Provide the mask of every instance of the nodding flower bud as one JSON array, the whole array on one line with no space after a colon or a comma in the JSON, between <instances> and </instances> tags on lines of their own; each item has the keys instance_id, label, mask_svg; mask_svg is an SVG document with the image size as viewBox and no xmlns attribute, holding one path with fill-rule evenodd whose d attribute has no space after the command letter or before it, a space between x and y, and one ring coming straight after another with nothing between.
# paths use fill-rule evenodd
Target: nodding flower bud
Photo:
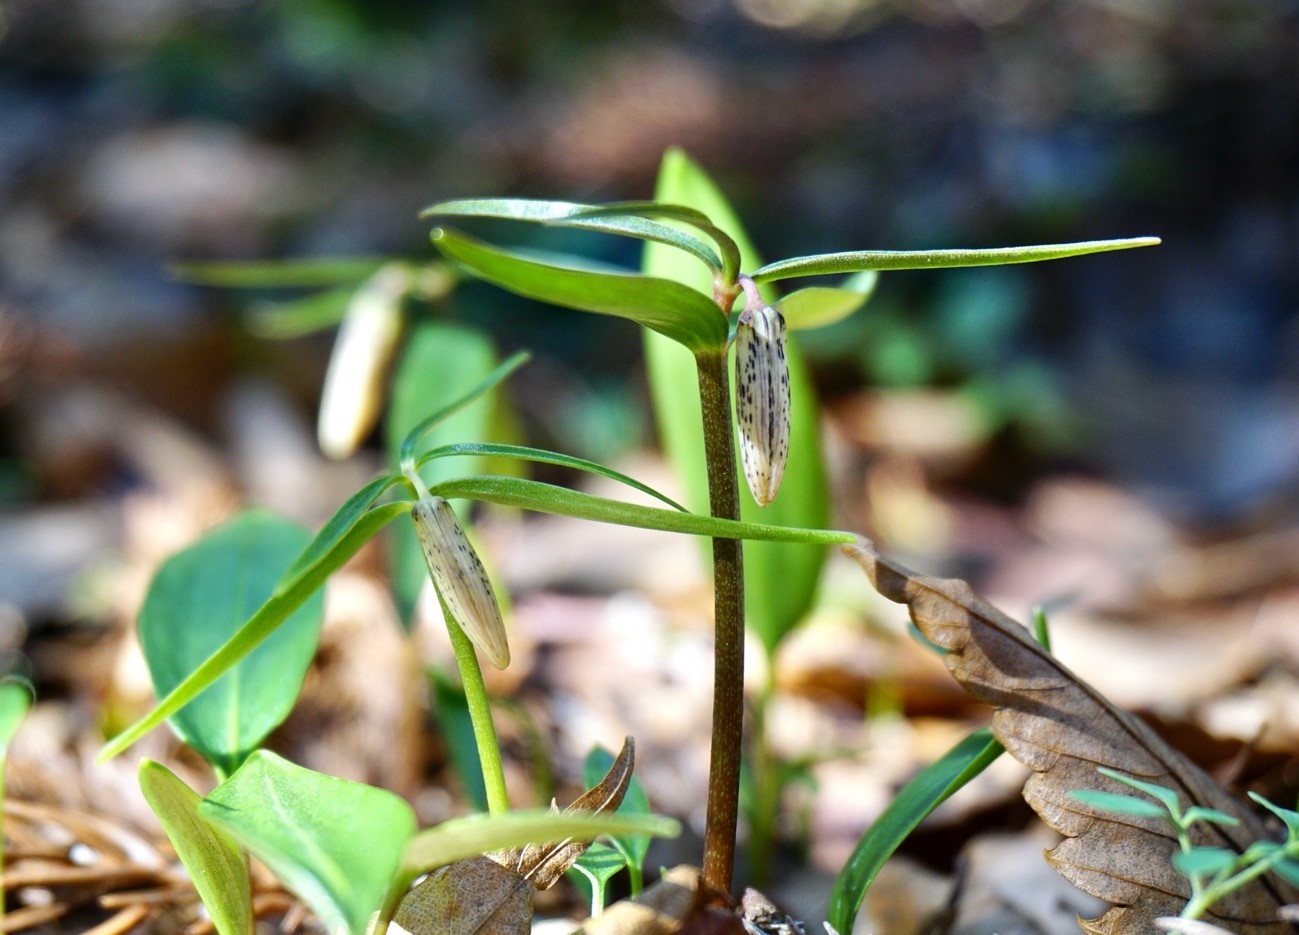
<instances>
[{"instance_id":1,"label":"nodding flower bud","mask_svg":"<svg viewBox=\"0 0 1299 935\"><path fill-rule=\"evenodd\" d=\"M756 502L762 507L774 500L781 482L789 451L790 423L790 395L788 363L786 357L786 326L782 315L770 305L753 303L739 315L736 337L736 413L740 431L741 458L747 483Z\"/></svg>"},{"instance_id":2,"label":"nodding flower bud","mask_svg":"<svg viewBox=\"0 0 1299 935\"><path fill-rule=\"evenodd\" d=\"M412 287L412 273L403 264L389 264L382 267L356 291L350 301L334 344L323 387L318 419L318 440L322 452L331 459L341 460L351 456L374 425L381 407L388 367L396 347L402 324L402 301Z\"/></svg>"},{"instance_id":3,"label":"nodding flower bud","mask_svg":"<svg viewBox=\"0 0 1299 935\"><path fill-rule=\"evenodd\" d=\"M510 655L504 623L494 591L481 561L471 545L448 501L440 497L432 496L419 499L411 509L418 537L432 578L439 594L474 646L497 667L502 669L509 665Z\"/></svg>"}]
</instances>

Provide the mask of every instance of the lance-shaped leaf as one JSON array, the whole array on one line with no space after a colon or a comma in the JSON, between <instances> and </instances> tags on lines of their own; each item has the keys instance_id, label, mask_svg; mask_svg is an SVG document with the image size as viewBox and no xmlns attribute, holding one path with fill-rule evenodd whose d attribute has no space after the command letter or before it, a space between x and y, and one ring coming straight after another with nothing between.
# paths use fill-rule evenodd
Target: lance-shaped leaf
<instances>
[{"instance_id":1,"label":"lance-shaped leaf","mask_svg":"<svg viewBox=\"0 0 1299 935\"><path fill-rule=\"evenodd\" d=\"M466 199L441 202L421 211L421 217L438 216L468 216L540 222L548 226L588 230L625 236L665 244L682 250L703 262L710 270L721 271L722 261L713 249L697 238L679 229L650 219L642 202L635 205L641 209L638 213L568 202L505 198L489 199Z\"/></svg>"},{"instance_id":2,"label":"lance-shaped leaf","mask_svg":"<svg viewBox=\"0 0 1299 935\"><path fill-rule=\"evenodd\" d=\"M141 647L158 697L166 696L230 638L272 594L281 573L307 545L309 533L294 523L265 512L256 511L244 514L205 535L199 542L169 558L154 576L137 619ZM272 635L215 683L211 690L171 717L173 729L223 775L231 774L291 710L316 649L323 618L323 595L316 594L284 617Z\"/></svg>"},{"instance_id":3,"label":"lance-shaped leaf","mask_svg":"<svg viewBox=\"0 0 1299 935\"><path fill-rule=\"evenodd\" d=\"M174 277L183 281L202 285L241 288L319 287L361 282L390 260L379 257L353 257L349 258L306 258L291 260L251 262L207 261L185 261L171 264L167 269Z\"/></svg>"},{"instance_id":4,"label":"lance-shaped leaf","mask_svg":"<svg viewBox=\"0 0 1299 935\"><path fill-rule=\"evenodd\" d=\"M139 780L142 793L161 824L194 885L219 935L246 935L254 931L250 878L246 859L232 839L197 814L201 797L163 765L146 759L140 763Z\"/></svg>"},{"instance_id":5,"label":"lance-shaped leaf","mask_svg":"<svg viewBox=\"0 0 1299 935\"><path fill-rule=\"evenodd\" d=\"M806 543L812 545L843 544L856 538L850 533L835 530L811 529L729 520L613 500L540 482L517 478L481 476L460 478L436 485L430 492L446 498L461 497L537 511L634 527L720 538Z\"/></svg>"},{"instance_id":6,"label":"lance-shaped leaf","mask_svg":"<svg viewBox=\"0 0 1299 935\"><path fill-rule=\"evenodd\" d=\"M1150 932L1157 917L1177 915L1191 894L1188 881L1174 870L1171 861L1179 846L1167 821L1156 816L1116 815L1072 797L1073 790L1088 789L1122 792L1126 787L1096 770L1103 766L1173 791L1183 807L1202 806L1234 817L1239 826L1200 822L1190 832L1192 845L1225 848L1239 854L1267 834L1258 818L1133 715L1120 711L1038 645L1023 627L975 595L965 582L918 575L880 556L871 543L861 540L844 551L860 563L874 586L887 599L908 605L913 622L927 638L949 651L943 658L956 679L975 697L995 707L992 731L1011 755L1034 771L1024 789L1024 797L1046 823L1067 837L1046 856L1052 867L1081 889L1117 905L1098 919L1083 924L1087 932L1126 935ZM1260 878L1218 901L1207 913L1213 923L1247 935L1282 935L1289 927L1277 917L1280 906L1299 900L1299 891L1276 878Z\"/></svg>"},{"instance_id":7,"label":"lance-shaped leaf","mask_svg":"<svg viewBox=\"0 0 1299 935\"><path fill-rule=\"evenodd\" d=\"M567 267L528 258L520 254L496 248L447 228L433 231L433 241L440 250L481 278L517 294L568 308L629 319L678 342L693 351L715 350L723 346L727 337L727 323L717 306L701 293L671 281L629 273L622 274Z\"/></svg>"},{"instance_id":8,"label":"lance-shaped leaf","mask_svg":"<svg viewBox=\"0 0 1299 935\"><path fill-rule=\"evenodd\" d=\"M263 862L333 929L340 926L353 935L363 935L371 915L380 908L400 874L403 851L416 830L415 814L406 802L386 790L317 773L263 750L250 757L240 770L210 794L199 806L199 816L222 829Z\"/></svg>"},{"instance_id":9,"label":"lance-shaped leaf","mask_svg":"<svg viewBox=\"0 0 1299 935\"><path fill-rule=\"evenodd\" d=\"M868 270L901 270L1003 265L1046 261L1095 253L1158 245L1161 241L1156 237L1138 237L1059 244L981 249L949 249L918 251L856 251L815 255L788 259L763 266L751 275L755 282L767 282L803 276L850 273Z\"/></svg>"},{"instance_id":10,"label":"lance-shaped leaf","mask_svg":"<svg viewBox=\"0 0 1299 935\"><path fill-rule=\"evenodd\" d=\"M325 525L279 580L272 594L227 642L215 651L162 699L155 708L107 743L97 758L101 762L113 758L189 703L266 639L338 569L386 524L409 509L409 501L400 501L375 507L371 505L397 478L384 476L370 483L346 502Z\"/></svg>"}]
</instances>

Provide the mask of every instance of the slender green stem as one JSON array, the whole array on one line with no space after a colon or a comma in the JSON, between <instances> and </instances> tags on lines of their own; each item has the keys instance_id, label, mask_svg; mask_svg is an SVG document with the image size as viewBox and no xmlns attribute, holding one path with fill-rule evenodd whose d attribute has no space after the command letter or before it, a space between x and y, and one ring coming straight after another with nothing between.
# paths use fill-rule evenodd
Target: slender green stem
<instances>
[{"instance_id":1,"label":"slender green stem","mask_svg":"<svg viewBox=\"0 0 1299 935\"><path fill-rule=\"evenodd\" d=\"M487 796L489 813L493 815L505 814L509 808L500 750L480 665L473 645L440 596L439 598L459 670L477 746Z\"/></svg>"},{"instance_id":2,"label":"slender green stem","mask_svg":"<svg viewBox=\"0 0 1299 935\"><path fill-rule=\"evenodd\" d=\"M703 861L703 877L712 887L725 892L731 888L737 827L743 716L744 626L743 550L739 540L714 538L712 542L715 601L715 659L710 770ZM726 349L697 354L711 515L718 518L739 519L739 502Z\"/></svg>"}]
</instances>

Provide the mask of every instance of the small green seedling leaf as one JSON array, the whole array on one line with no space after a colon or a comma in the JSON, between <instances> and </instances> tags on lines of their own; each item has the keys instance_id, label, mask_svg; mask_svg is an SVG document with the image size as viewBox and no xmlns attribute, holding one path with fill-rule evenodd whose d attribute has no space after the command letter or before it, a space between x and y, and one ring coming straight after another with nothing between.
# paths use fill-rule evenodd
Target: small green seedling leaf
<instances>
[{"instance_id":1,"label":"small green seedling leaf","mask_svg":"<svg viewBox=\"0 0 1299 935\"><path fill-rule=\"evenodd\" d=\"M866 304L873 293L878 279L878 272L870 270L852 276L838 287L809 287L792 292L774 305L782 314L789 330L806 330L827 326L848 317Z\"/></svg>"},{"instance_id":2,"label":"small green seedling leaf","mask_svg":"<svg viewBox=\"0 0 1299 935\"><path fill-rule=\"evenodd\" d=\"M628 863L626 855L612 847L598 842L592 844L567 873L578 888L588 897L591 908L591 916L598 916L607 903L607 889L609 881L621 871Z\"/></svg>"},{"instance_id":3,"label":"small green seedling leaf","mask_svg":"<svg viewBox=\"0 0 1299 935\"><path fill-rule=\"evenodd\" d=\"M1285 824L1290 839L1299 839L1299 812L1276 805L1257 793L1249 792L1250 798L1277 816Z\"/></svg>"},{"instance_id":4,"label":"small green seedling leaf","mask_svg":"<svg viewBox=\"0 0 1299 935\"><path fill-rule=\"evenodd\" d=\"M390 260L373 256L373 258L324 258L261 262L187 261L170 264L168 269L172 276L179 280L201 285L240 288L320 287L361 282Z\"/></svg>"},{"instance_id":5,"label":"small green seedling leaf","mask_svg":"<svg viewBox=\"0 0 1299 935\"><path fill-rule=\"evenodd\" d=\"M32 686L24 679L13 677L0 678L0 767L2 767L7 755L9 745L30 708L33 702L34 692ZM3 788L1 775L0 777L0 789Z\"/></svg>"},{"instance_id":6,"label":"small green seedling leaf","mask_svg":"<svg viewBox=\"0 0 1299 935\"><path fill-rule=\"evenodd\" d=\"M490 476L456 478L431 488L432 493L449 499L459 497L572 517L633 527L719 538L804 543L814 545L840 544L855 541L854 534L835 530L798 528L729 520L613 500L527 479Z\"/></svg>"},{"instance_id":7,"label":"small green seedling leaf","mask_svg":"<svg viewBox=\"0 0 1299 935\"><path fill-rule=\"evenodd\" d=\"M722 261L713 249L697 238L675 227L659 223L645 216L650 210L643 209L636 213L619 212L604 207L567 202L504 198L490 199L466 199L442 202L422 211L420 217L440 216L481 217L539 222L547 226L587 230L631 237L668 245L688 253L713 270L721 271Z\"/></svg>"},{"instance_id":8,"label":"small green seedling leaf","mask_svg":"<svg viewBox=\"0 0 1299 935\"><path fill-rule=\"evenodd\" d=\"M1223 848L1196 847L1173 855L1171 862L1173 867L1180 873L1188 877L1210 877L1231 869L1237 861L1237 856L1233 851Z\"/></svg>"},{"instance_id":9,"label":"small green seedling leaf","mask_svg":"<svg viewBox=\"0 0 1299 935\"><path fill-rule=\"evenodd\" d=\"M515 445L459 443L440 447L427 452L416 462L420 468L434 459L451 456L482 456L510 458L565 467L604 477L616 481L650 496L681 512L688 512L685 507L655 489L613 469L588 460L550 451Z\"/></svg>"},{"instance_id":10,"label":"small green seedling leaf","mask_svg":"<svg viewBox=\"0 0 1299 935\"><path fill-rule=\"evenodd\" d=\"M1170 815L1180 815L1180 811L1178 795L1174 790L1152 783L1140 780L1121 772L1104 767L1098 767L1098 772L1125 785L1145 793L1164 805Z\"/></svg>"},{"instance_id":11,"label":"small green seedling leaf","mask_svg":"<svg viewBox=\"0 0 1299 935\"><path fill-rule=\"evenodd\" d=\"M1299 860L1287 857L1280 860L1272 866L1275 873L1288 883L1293 886L1299 887Z\"/></svg>"},{"instance_id":12,"label":"small green seedling leaf","mask_svg":"<svg viewBox=\"0 0 1299 935\"><path fill-rule=\"evenodd\" d=\"M1183 816L1183 821L1187 825L1200 821L1223 826L1232 827L1240 825L1239 819L1215 809L1196 805L1188 808Z\"/></svg>"},{"instance_id":13,"label":"small green seedling leaf","mask_svg":"<svg viewBox=\"0 0 1299 935\"><path fill-rule=\"evenodd\" d=\"M279 340L296 338L329 328L342 321L356 289L354 284L345 287L320 291L293 300L255 302L243 317L248 329L258 337Z\"/></svg>"},{"instance_id":14,"label":"small green seedling leaf","mask_svg":"<svg viewBox=\"0 0 1299 935\"><path fill-rule=\"evenodd\" d=\"M1075 800L1110 813L1161 819L1166 821L1170 818L1167 810L1150 800L1129 795L1097 790L1074 790L1068 794Z\"/></svg>"},{"instance_id":15,"label":"small green seedling leaf","mask_svg":"<svg viewBox=\"0 0 1299 935\"><path fill-rule=\"evenodd\" d=\"M609 836L609 842L613 849L622 855L629 870L633 898L639 894L643 877L643 869L650 842L650 836L643 834ZM614 766L615 756L603 747L595 746L588 755L583 765L583 782L588 787L595 787ZM639 780L633 774L616 813L626 815L650 815L648 798Z\"/></svg>"},{"instance_id":16,"label":"small green seedling leaf","mask_svg":"<svg viewBox=\"0 0 1299 935\"><path fill-rule=\"evenodd\" d=\"M416 829L415 814L405 801L385 790L316 773L266 751L256 751L232 777L216 789L199 805L199 815L221 828L266 865L332 928L343 927L352 935L362 935L372 914L384 904L399 875L403 853Z\"/></svg>"},{"instance_id":17,"label":"small green seedling leaf","mask_svg":"<svg viewBox=\"0 0 1299 935\"><path fill-rule=\"evenodd\" d=\"M410 501L402 500L376 507L368 507L395 479L383 476L368 485L341 507L279 581L272 594L228 641L218 649L181 682L147 714L107 743L97 758L101 762L113 758L190 702L267 638L339 568L392 519L409 512Z\"/></svg>"},{"instance_id":18,"label":"small green seedling leaf","mask_svg":"<svg viewBox=\"0 0 1299 935\"><path fill-rule=\"evenodd\" d=\"M522 296L573 309L629 319L672 339L695 352L721 349L727 338L727 320L718 307L703 294L674 282L631 273L619 274L556 266L494 247L449 229L436 229L432 237L437 248L481 278Z\"/></svg>"},{"instance_id":19,"label":"small green seedling leaf","mask_svg":"<svg viewBox=\"0 0 1299 935\"><path fill-rule=\"evenodd\" d=\"M1053 260L1102 252L1158 245L1161 241L1156 237L1133 238L1080 242L1075 243L983 249L955 249L920 251L858 251L797 257L772 263L762 267L751 275L755 282L767 282L802 276L851 273L869 270L901 270L1003 265Z\"/></svg>"},{"instance_id":20,"label":"small green seedling leaf","mask_svg":"<svg viewBox=\"0 0 1299 935\"><path fill-rule=\"evenodd\" d=\"M217 649L227 642L272 594L281 573L307 545L310 533L295 524L258 510L243 515L207 534L197 543L171 557L160 567L150 586L137 620L139 638L158 698L168 694ZM230 775L291 710L316 649L323 619L324 595L316 594L285 617L276 631L222 677L205 694L170 718L176 733L224 775Z\"/></svg>"},{"instance_id":21,"label":"small green seedling leaf","mask_svg":"<svg viewBox=\"0 0 1299 935\"><path fill-rule=\"evenodd\" d=\"M827 913L829 922L838 932L851 932L865 894L881 868L900 845L934 809L985 769L1005 751L988 729L981 729L969 735L937 761L924 769L899 792L863 836L835 881Z\"/></svg>"},{"instance_id":22,"label":"small green seedling leaf","mask_svg":"<svg viewBox=\"0 0 1299 935\"><path fill-rule=\"evenodd\" d=\"M197 811L202 798L164 766L146 759L141 761L139 773L140 786L146 800L157 817L191 879L219 935L249 935L253 930L253 920L250 879L247 862L237 845L229 836L202 818Z\"/></svg>"}]
</instances>

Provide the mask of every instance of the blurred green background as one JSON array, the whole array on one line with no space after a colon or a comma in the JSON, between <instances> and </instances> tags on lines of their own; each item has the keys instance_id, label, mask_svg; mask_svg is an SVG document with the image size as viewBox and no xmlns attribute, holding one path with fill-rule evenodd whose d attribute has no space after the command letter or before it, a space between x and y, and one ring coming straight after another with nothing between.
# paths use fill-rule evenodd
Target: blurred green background
<instances>
[{"instance_id":1,"label":"blurred green background","mask_svg":"<svg viewBox=\"0 0 1299 935\"><path fill-rule=\"evenodd\" d=\"M1064 466L1099 472L1141 489L1188 520L1233 520L1289 503L1299 489L1299 7L1291 0L518 0L367 2L363 0L9 0L0 7L0 447L7 501L77 495L78 480L50 478L26 462L24 433L45 388L87 372L211 432L222 388L248 369L271 371L309 413L329 347L324 336L269 353L239 332L234 296L170 281L163 266L173 258L248 259L326 255L432 256L418 208L446 197L508 194L590 201L648 197L664 147L683 145L726 187L768 259L836 249L983 246L1158 234L1163 247L1032 267L886 275L867 312L805 338L823 394L832 401L862 385L956 387L976 403L993 436L989 453L962 481L1009 498L1034 471ZM635 328L539 307L475 285L456 298L461 318L487 325L505 348L537 350L523 415L573 453L607 458L650 441ZM536 242L636 266L639 245L610 238L573 241L552 231ZM506 242L539 236L524 227L504 232Z\"/></svg>"}]
</instances>

